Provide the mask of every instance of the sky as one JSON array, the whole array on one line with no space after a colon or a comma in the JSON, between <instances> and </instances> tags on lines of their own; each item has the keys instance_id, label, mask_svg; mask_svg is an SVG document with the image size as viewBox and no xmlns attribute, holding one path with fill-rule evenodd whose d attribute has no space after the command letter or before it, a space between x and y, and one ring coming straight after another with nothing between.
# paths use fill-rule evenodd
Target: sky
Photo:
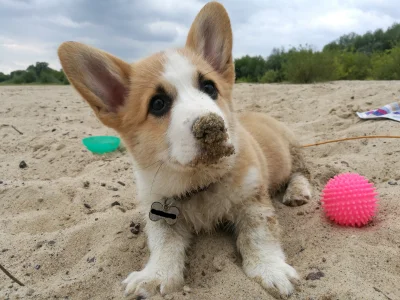
<instances>
[{"instance_id":1,"label":"sky","mask_svg":"<svg viewBox=\"0 0 400 300\"><path fill-rule=\"evenodd\" d=\"M64 41L72 40L82 42L109 52L129 62L133 62L143 57L167 48L183 46L192 21L198 12L207 1L197 0L0 0L0 72L7 73L17 69L24 69L37 61L49 62L51 68L61 69L57 54L57 48ZM326 44L345 34L352 32L361 34L379 28L385 29L395 22L400 22L400 9L397 0L332 0L328 1L308 0L220 0L230 15L234 37L233 53L235 58L246 54L268 56L274 47L288 47L308 44L320 49Z\"/></svg>"}]
</instances>

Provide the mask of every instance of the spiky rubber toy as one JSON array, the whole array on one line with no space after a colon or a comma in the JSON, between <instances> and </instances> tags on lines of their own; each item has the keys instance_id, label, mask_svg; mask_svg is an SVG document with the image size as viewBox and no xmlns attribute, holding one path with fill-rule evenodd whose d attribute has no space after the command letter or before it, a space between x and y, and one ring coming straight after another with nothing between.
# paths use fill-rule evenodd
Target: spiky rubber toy
<instances>
[{"instance_id":1,"label":"spiky rubber toy","mask_svg":"<svg viewBox=\"0 0 400 300\"><path fill-rule=\"evenodd\" d=\"M344 173L331 178L325 186L322 192L322 206L328 218L340 225L358 227L360 227L366 224L372 219L376 212L377 206L377 194L376 189L373 184L369 182L366 178L356 173Z\"/></svg>"}]
</instances>

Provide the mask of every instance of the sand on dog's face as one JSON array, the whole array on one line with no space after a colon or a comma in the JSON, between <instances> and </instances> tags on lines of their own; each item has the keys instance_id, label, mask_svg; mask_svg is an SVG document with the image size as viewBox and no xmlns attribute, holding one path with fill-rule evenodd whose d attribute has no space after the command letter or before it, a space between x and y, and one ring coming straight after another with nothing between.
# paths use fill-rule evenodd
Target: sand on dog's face
<instances>
[{"instance_id":1,"label":"sand on dog's face","mask_svg":"<svg viewBox=\"0 0 400 300\"><path fill-rule=\"evenodd\" d=\"M70 86L56 87L44 86L14 87L0 87L0 195L0 262L27 286L21 288L0 272L0 299L16 299L17 295L25 299L120 299L123 292L122 280L133 270L140 270L149 257L143 232L135 235L131 232L131 221L140 222L140 213L137 209L131 163L128 154L123 150L102 156L95 156L84 149L80 139L89 135L115 134L97 121L90 109ZM282 244L290 263L297 269L303 278L301 289L290 299L386 299L382 293L393 299L399 299L400 265L400 170L396 167L400 153L398 140L360 140L309 148L306 151L317 195L331 176L340 172L355 171L374 181L381 196L379 213L373 225L360 229L341 228L332 225L322 218L317 196L309 204L295 209L275 202L282 227ZM353 112L372 109L397 100L399 95L399 82L340 82L311 85L256 85L240 84L235 86L234 97L238 109L266 112L288 124L300 138L303 144L329 139L368 134L394 134L400 130L399 123L387 120L362 122ZM211 236L202 236L196 239L190 253L187 284L191 287L191 295L175 294L173 299L272 299L259 285L246 277L241 268L239 259L230 235L219 232ZM325 275L318 280L312 280L319 276L309 275L319 270ZM25 169L18 168L22 159L28 164ZM8 125L12 125L21 131L21 135Z\"/></svg>"}]
</instances>

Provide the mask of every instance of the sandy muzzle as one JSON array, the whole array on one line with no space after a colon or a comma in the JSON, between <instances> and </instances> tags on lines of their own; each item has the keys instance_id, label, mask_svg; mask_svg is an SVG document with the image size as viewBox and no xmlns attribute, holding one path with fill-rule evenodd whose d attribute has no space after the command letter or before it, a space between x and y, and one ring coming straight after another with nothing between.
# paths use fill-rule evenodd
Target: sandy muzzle
<instances>
[{"instance_id":1,"label":"sandy muzzle","mask_svg":"<svg viewBox=\"0 0 400 300\"><path fill-rule=\"evenodd\" d=\"M229 137L224 121L221 117L214 113L210 113L196 120L192 128L193 134L200 146L201 152L197 160L199 162L206 164L212 164L216 162L223 157L229 156L233 154L235 150L232 144L227 142Z\"/></svg>"}]
</instances>

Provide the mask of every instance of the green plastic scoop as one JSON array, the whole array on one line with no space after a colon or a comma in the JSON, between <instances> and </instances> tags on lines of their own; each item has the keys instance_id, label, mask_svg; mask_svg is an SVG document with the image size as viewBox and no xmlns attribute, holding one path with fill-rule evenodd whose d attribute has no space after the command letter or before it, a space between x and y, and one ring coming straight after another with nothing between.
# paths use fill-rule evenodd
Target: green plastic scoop
<instances>
[{"instance_id":1,"label":"green plastic scoop","mask_svg":"<svg viewBox=\"0 0 400 300\"><path fill-rule=\"evenodd\" d=\"M114 151L117 149L120 144L120 138L113 136L91 136L82 139L83 144L85 145L88 150L94 153L101 154Z\"/></svg>"}]
</instances>

